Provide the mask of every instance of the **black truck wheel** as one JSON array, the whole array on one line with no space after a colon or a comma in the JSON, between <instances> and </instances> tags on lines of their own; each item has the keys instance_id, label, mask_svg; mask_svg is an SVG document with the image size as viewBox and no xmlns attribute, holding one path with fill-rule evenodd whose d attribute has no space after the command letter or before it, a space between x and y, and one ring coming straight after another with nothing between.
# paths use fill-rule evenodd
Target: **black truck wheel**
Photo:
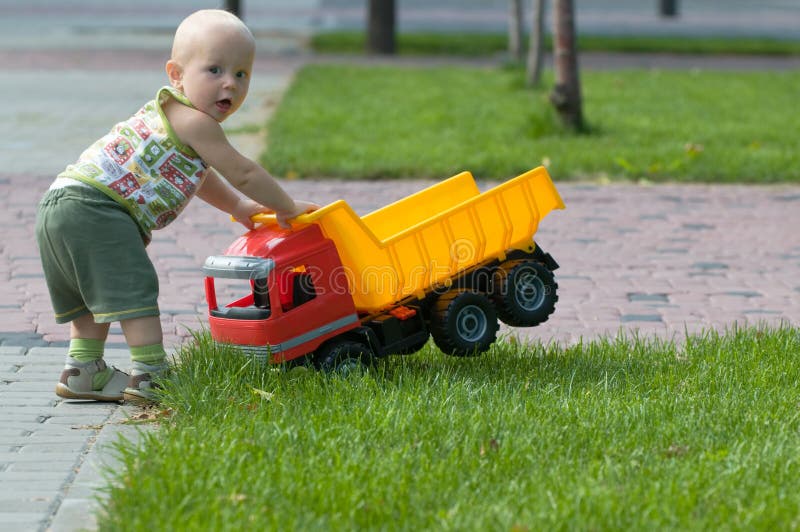
<instances>
[{"instance_id":1,"label":"black truck wheel","mask_svg":"<svg viewBox=\"0 0 800 532\"><path fill-rule=\"evenodd\" d=\"M473 356L486 351L495 340L498 327L496 311L486 295L472 290L452 290L440 296L435 305L431 316L431 334L436 345L447 354L458 356Z\"/></svg>"},{"instance_id":2,"label":"black truck wheel","mask_svg":"<svg viewBox=\"0 0 800 532\"><path fill-rule=\"evenodd\" d=\"M547 320L555 309L555 305L558 300L557 290L558 286L551 271L544 264L534 261L517 260L502 263L495 274L492 295L500 319L508 325L528 327L537 325Z\"/></svg>"},{"instance_id":3,"label":"black truck wheel","mask_svg":"<svg viewBox=\"0 0 800 532\"><path fill-rule=\"evenodd\" d=\"M314 363L317 368L324 372L345 375L363 372L373 363L373 354L371 349L365 345L359 342L350 340L335 340L319 348L314 357Z\"/></svg>"}]
</instances>

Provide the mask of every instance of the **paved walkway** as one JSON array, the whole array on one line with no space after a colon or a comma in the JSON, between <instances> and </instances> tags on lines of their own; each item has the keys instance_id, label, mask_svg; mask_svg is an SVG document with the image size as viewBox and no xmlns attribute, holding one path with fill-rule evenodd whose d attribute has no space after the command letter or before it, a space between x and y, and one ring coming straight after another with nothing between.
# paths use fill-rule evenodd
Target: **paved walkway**
<instances>
[{"instance_id":1,"label":"paved walkway","mask_svg":"<svg viewBox=\"0 0 800 532\"><path fill-rule=\"evenodd\" d=\"M59 401L52 391L65 354L67 330L53 322L33 237L34 207L54 174L117 119L134 110L162 84L167 35L158 30L147 38L124 26L115 49L98 49L109 37L75 30L91 23L92 9L63 12L62 16L77 17L68 32L50 31L43 39L13 40L25 33L26 3L0 4L4 32L0 32L0 98L14 104L0 107L0 296L0 522L3 530L73 530L94 527L95 490L103 485L102 464L113 467L112 445L121 434L135 439L138 428L125 420L136 411L124 406ZM571 343L624 331L680 339L684 333L748 323L800 323L800 232L800 186L753 187L731 186L652 186L557 183L568 208L551 214L541 226L537 240L563 265L557 272L561 298L552 320L530 331L503 330L526 339ZM207 255L219 252L240 233L239 227L198 200L170 228L157 234L150 251L162 279L162 320L168 345L177 346L205 321L200 266ZM259 18L261 56L248 103L228 126L232 128L261 123L275 105L296 68L310 58L295 51L311 21L281 33ZM427 186L425 181L360 182L292 181L284 183L291 194L324 203L344 197L362 214ZM320 8L320 2L282 2L283 15L315 12L318 21L350 13ZM107 359L120 367L128 367L128 353L117 325L111 331ZM771 63L715 63L724 68L800 68L795 57ZM264 141L256 136L235 135L231 138L244 152L255 155ZM594 56L581 63L587 68L616 67L619 56ZM161 23L171 28L189 2L173 2ZM128 12L127 25L144 24ZM85 2L102 13L104 2ZM636 60L645 65L654 59L643 55ZM148 0L142 3L154 9L162 3Z\"/></svg>"}]
</instances>

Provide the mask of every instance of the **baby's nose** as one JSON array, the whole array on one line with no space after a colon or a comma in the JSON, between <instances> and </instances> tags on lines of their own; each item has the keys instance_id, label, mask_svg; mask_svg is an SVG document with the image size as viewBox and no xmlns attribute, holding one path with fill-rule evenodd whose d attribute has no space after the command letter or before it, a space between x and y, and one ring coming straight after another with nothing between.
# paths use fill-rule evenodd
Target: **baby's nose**
<instances>
[{"instance_id":1,"label":"baby's nose","mask_svg":"<svg viewBox=\"0 0 800 532\"><path fill-rule=\"evenodd\" d=\"M226 88L233 88L237 85L236 84L234 76L224 76L223 81L223 86Z\"/></svg>"}]
</instances>

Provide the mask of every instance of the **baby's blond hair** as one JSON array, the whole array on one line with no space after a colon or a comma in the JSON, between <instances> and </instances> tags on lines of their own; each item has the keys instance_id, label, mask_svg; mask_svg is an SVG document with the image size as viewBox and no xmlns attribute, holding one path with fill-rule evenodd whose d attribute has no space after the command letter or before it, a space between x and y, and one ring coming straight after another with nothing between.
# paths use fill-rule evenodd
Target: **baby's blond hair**
<instances>
[{"instance_id":1,"label":"baby's blond hair","mask_svg":"<svg viewBox=\"0 0 800 532\"><path fill-rule=\"evenodd\" d=\"M216 9L207 9L197 11L186 17L177 28L174 36L171 56L172 60L183 63L191 56L191 51L197 48L198 39L206 39L216 31L225 30L239 32L245 38L255 44L255 40L251 32L241 20L233 14L227 11Z\"/></svg>"}]
</instances>

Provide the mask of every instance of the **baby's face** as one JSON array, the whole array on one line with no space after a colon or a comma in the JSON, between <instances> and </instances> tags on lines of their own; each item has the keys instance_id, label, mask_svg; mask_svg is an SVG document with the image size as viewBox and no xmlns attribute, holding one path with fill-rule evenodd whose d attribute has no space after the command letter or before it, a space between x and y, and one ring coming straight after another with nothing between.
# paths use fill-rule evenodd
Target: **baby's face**
<instances>
[{"instance_id":1,"label":"baby's face","mask_svg":"<svg viewBox=\"0 0 800 532\"><path fill-rule=\"evenodd\" d=\"M254 47L252 42L236 31L232 30L219 33L197 42L182 67L182 77L175 87L183 92L197 109L209 115L219 122L223 121L237 110L243 102L248 92L254 57Z\"/></svg>"}]
</instances>

